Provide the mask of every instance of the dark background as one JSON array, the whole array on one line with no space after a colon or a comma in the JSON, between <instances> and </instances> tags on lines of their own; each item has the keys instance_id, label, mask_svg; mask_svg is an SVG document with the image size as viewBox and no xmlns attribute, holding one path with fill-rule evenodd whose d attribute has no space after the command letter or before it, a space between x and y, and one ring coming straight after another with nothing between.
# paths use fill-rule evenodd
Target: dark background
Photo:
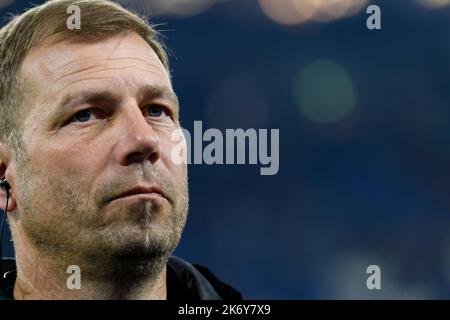
<instances>
[{"instance_id":1,"label":"dark background","mask_svg":"<svg viewBox=\"0 0 450 320\"><path fill-rule=\"evenodd\" d=\"M122 1L124 5L144 13L152 12L152 22L158 23L170 51L175 91L180 97L182 126L192 130L194 120L203 120L203 128L280 128L280 169L276 176L260 176L259 165L190 165L190 216L177 255L191 262L206 265L221 279L242 291L245 297L257 299L450 298L450 124L450 6L431 8L418 0L376 1L342 1L363 4L352 16L287 25L275 21L260 7L269 0L187 1L181 8L168 6L175 0L166 0L166 10L161 11L161 1ZM371 263L381 267L381 290L369 291L366 286L366 269ZM381 30L368 30L366 8L371 3L381 7ZM5 18L7 12L18 13L30 5L30 1L13 1L0 9L0 16ZM275 0L275 9L287 6L291 0ZM315 4L326 0L309 0ZM295 12L288 8L288 12L295 17ZM337 7L330 14L339 12Z\"/></svg>"}]
</instances>

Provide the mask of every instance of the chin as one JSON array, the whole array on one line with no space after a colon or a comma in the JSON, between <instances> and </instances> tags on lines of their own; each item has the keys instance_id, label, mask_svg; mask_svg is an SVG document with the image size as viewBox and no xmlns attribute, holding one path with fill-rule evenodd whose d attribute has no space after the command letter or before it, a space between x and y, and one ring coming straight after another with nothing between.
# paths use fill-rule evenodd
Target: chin
<instances>
[{"instance_id":1,"label":"chin","mask_svg":"<svg viewBox=\"0 0 450 320\"><path fill-rule=\"evenodd\" d=\"M133 255L145 257L170 255L175 249L179 242L180 236L176 231L170 229L170 227L155 221L146 225L138 225L116 226L107 231L103 239L105 247L105 251L109 252L113 255L128 257Z\"/></svg>"}]
</instances>

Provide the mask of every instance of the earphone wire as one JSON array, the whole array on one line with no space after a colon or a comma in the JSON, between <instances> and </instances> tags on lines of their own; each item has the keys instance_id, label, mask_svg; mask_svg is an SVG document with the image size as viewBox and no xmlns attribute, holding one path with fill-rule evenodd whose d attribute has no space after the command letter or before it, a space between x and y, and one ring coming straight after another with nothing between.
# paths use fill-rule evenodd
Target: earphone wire
<instances>
[{"instance_id":1,"label":"earphone wire","mask_svg":"<svg viewBox=\"0 0 450 320\"><path fill-rule=\"evenodd\" d=\"M3 254L2 256L3 250L3 232L4 226L6 219L6 211L8 207L9 197L9 193L10 192L6 191L6 202L5 209L3 212L1 220L0 229L0 277L1 277L0 281L3 282L3 276L4 278L3 269Z\"/></svg>"}]
</instances>

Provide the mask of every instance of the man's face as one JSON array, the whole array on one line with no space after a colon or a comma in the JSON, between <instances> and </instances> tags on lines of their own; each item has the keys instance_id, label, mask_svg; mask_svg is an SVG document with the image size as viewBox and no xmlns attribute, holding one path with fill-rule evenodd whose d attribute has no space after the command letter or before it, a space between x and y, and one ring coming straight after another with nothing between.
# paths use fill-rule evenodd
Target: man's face
<instances>
[{"instance_id":1,"label":"man's face","mask_svg":"<svg viewBox=\"0 0 450 320\"><path fill-rule=\"evenodd\" d=\"M171 161L171 150L178 143L170 138L175 129L179 129L177 101L167 72L151 47L138 34L130 33L91 43L67 41L43 45L32 49L24 61L22 73L30 90L28 97L29 106L25 120L23 139L25 151L24 160L16 164L17 180L14 194L22 226L31 241L50 252L60 255L67 254L66 261L77 255L96 257L102 254L106 255L171 253L177 245L186 219L188 204L187 171L186 165L178 165Z\"/></svg>"}]
</instances>

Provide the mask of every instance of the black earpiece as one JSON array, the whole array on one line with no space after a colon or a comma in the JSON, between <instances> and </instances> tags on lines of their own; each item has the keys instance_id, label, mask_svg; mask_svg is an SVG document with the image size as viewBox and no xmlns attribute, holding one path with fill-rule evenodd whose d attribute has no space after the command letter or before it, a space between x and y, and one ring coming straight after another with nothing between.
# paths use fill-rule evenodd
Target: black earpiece
<instances>
[{"instance_id":1,"label":"black earpiece","mask_svg":"<svg viewBox=\"0 0 450 320\"><path fill-rule=\"evenodd\" d=\"M9 193L9 189L10 191L11 187L7 181L6 179L2 179L0 182L0 188L4 190L8 195Z\"/></svg>"}]
</instances>

